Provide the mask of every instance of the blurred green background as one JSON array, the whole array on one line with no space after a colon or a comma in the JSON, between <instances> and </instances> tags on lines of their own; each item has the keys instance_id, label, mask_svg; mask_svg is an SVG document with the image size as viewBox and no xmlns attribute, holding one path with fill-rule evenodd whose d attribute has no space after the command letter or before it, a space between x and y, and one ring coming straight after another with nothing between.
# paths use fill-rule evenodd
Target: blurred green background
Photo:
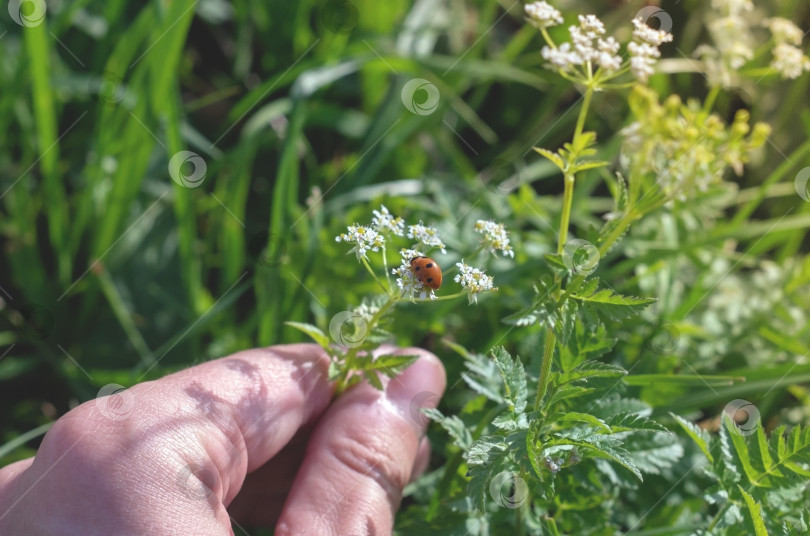
<instances>
[{"instance_id":1,"label":"blurred green background","mask_svg":"<svg viewBox=\"0 0 810 536\"><path fill-rule=\"evenodd\" d=\"M495 217L510 226L517 262L493 261L489 269L501 291L472 308L461 301L401 306L392 328L398 343L424 345L446 359L451 389L444 404L458 408L469 396L460 383L461 363L442 338L483 353L494 344L507 344L534 361L538 327L513 331L500 320L528 303L543 255L555 247L562 184L555 169L530 150L535 144L554 149L569 139L576 119L577 90L542 67L540 35L523 21L522 4L505 1L370 1L226 2L222 0L129 2L48 2L44 21L26 28L0 13L0 220L0 425L1 465L32 454L46 425L111 382L127 385L248 347L303 340L303 335L283 325L287 319L328 326L330 317L378 291L374 283L333 238L349 224L368 222L381 202L396 214L437 226L453 251L472 249L474 220ZM786 371L793 382L810 380L807 361L790 368L789 356L806 355L810 334L806 322L789 315L807 296L810 266L804 256L810 206L795 195L792 178L808 162L808 75L792 83L768 80L722 91L714 108L725 121L742 108L774 127L770 143L736 181L742 193L730 202L644 230L634 252L647 264L685 262L694 270L664 272L661 288L678 288L670 308L622 336L618 359L634 362L663 324L670 321L685 344L671 358L645 361L634 373L685 371L683 359L695 370L754 374L766 384L741 394L769 393L763 417L808 395L803 390L769 390ZM727 259L739 278L737 291L748 292L746 270L757 271L762 258L790 268L763 293L785 300L731 322L737 331L725 338L688 327L712 304L701 296L716 280L695 276L713 267L704 252ZM673 18L676 41L664 54L684 63L705 34L703 2L686 1L665 7ZM605 157L615 162L620 129L628 124L626 102L620 94L597 95L588 128L597 131ZM594 173L578 182L572 220L575 232L596 223L613 206L601 175ZM576 2L559 3L568 12L597 12L609 27L626 31L641 2ZM700 396L685 402L679 389L647 394L662 410L697 411L729 399L727 393L697 385ZM646 292L625 251L604 263L602 277L620 291ZM438 108L422 115L408 110L402 87L417 77L439 88ZM659 93L701 98L708 92L703 77L692 72L652 80ZM772 5L772 11L810 29L810 8L795 0ZM183 150L200 156L174 168L187 176L204 171L204 178L187 188L172 180L169 160ZM720 219L742 207L749 213L704 234L700 218ZM712 337L728 341L706 361L690 349ZM747 336L766 342L753 358ZM429 95L416 92L411 103L422 104Z\"/></svg>"}]
</instances>

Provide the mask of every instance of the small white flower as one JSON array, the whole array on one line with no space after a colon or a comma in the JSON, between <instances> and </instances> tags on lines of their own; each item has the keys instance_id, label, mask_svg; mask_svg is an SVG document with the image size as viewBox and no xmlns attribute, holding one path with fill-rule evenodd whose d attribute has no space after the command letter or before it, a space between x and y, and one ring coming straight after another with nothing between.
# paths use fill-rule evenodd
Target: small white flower
<instances>
[{"instance_id":1,"label":"small white flower","mask_svg":"<svg viewBox=\"0 0 810 536\"><path fill-rule=\"evenodd\" d=\"M404 220L400 217L393 217L385 206L381 205L381 211L373 210L374 217L372 219L372 224L376 230L383 233L390 232L398 236L404 236Z\"/></svg>"},{"instance_id":2,"label":"small white flower","mask_svg":"<svg viewBox=\"0 0 810 536\"><path fill-rule=\"evenodd\" d=\"M644 83L654 72L653 68L656 62L656 58L660 57L660 52L656 46L644 43L632 42L628 44L627 50L631 56L630 63L631 70L636 78Z\"/></svg>"},{"instance_id":3,"label":"small white flower","mask_svg":"<svg viewBox=\"0 0 810 536\"><path fill-rule=\"evenodd\" d=\"M524 8L526 14L532 24L538 28L542 28L562 24L563 20L561 13L556 9L543 0L526 5Z\"/></svg>"},{"instance_id":4,"label":"small white flower","mask_svg":"<svg viewBox=\"0 0 810 536\"><path fill-rule=\"evenodd\" d=\"M355 247L349 252L355 252L358 260L366 256L367 251L371 250L377 252L380 248L384 246L385 240L383 236L375 230L371 228L357 225L348 226L348 233L343 233L336 237L337 242L355 243Z\"/></svg>"},{"instance_id":5,"label":"small white flower","mask_svg":"<svg viewBox=\"0 0 810 536\"><path fill-rule=\"evenodd\" d=\"M614 37L610 36L605 39L598 39L597 47L599 51L610 54L617 54L620 48L620 44L616 41Z\"/></svg>"},{"instance_id":6,"label":"small white flower","mask_svg":"<svg viewBox=\"0 0 810 536\"><path fill-rule=\"evenodd\" d=\"M597 16L590 14L588 15L579 15L578 18L580 24L580 28L584 31L587 37L591 39L595 39L605 33L605 28L603 23Z\"/></svg>"},{"instance_id":7,"label":"small white flower","mask_svg":"<svg viewBox=\"0 0 810 536\"><path fill-rule=\"evenodd\" d=\"M402 296L407 296L412 301L417 294L421 300L429 297L432 299L436 299L433 289L427 287L416 277L411 269L410 263L411 259L425 255L421 252L413 249L400 249L401 260L400 266L392 269L392 273L397 276L397 285L402 292Z\"/></svg>"},{"instance_id":8,"label":"small white flower","mask_svg":"<svg viewBox=\"0 0 810 536\"><path fill-rule=\"evenodd\" d=\"M752 11L754 7L751 0L712 0L712 6L715 11L722 11L732 15L736 16L745 11Z\"/></svg>"},{"instance_id":9,"label":"small white flower","mask_svg":"<svg viewBox=\"0 0 810 536\"><path fill-rule=\"evenodd\" d=\"M798 26L791 21L787 19L779 17L765 19L762 24L768 27L773 35L774 40L778 43L785 43L799 46L802 41L804 33Z\"/></svg>"},{"instance_id":10,"label":"small white flower","mask_svg":"<svg viewBox=\"0 0 810 536\"><path fill-rule=\"evenodd\" d=\"M611 36L606 39L598 39L597 43L598 55L596 59L597 63L604 69L608 71L616 71L620 69L622 64L622 58L616 53L619 51L620 47L619 43Z\"/></svg>"},{"instance_id":11,"label":"small white flower","mask_svg":"<svg viewBox=\"0 0 810 536\"><path fill-rule=\"evenodd\" d=\"M364 302L352 311L361 317L366 323L371 322L374 316L380 309L378 306L372 305Z\"/></svg>"},{"instance_id":12,"label":"small white flower","mask_svg":"<svg viewBox=\"0 0 810 536\"><path fill-rule=\"evenodd\" d=\"M665 31L652 28L645 23L640 17L632 21L635 28L633 34L634 38L642 42L647 43L656 47L660 46L663 42L671 42L673 38L672 34Z\"/></svg>"},{"instance_id":13,"label":"small white flower","mask_svg":"<svg viewBox=\"0 0 810 536\"><path fill-rule=\"evenodd\" d=\"M594 46L594 41L595 37L579 27L571 26L569 30L576 53L585 61L595 61L598 56L598 52Z\"/></svg>"},{"instance_id":14,"label":"small white flower","mask_svg":"<svg viewBox=\"0 0 810 536\"><path fill-rule=\"evenodd\" d=\"M544 46L541 52L542 57L552 65L565 71L571 70L573 66L582 65L585 61L576 52L571 49L571 43L562 43L559 47L555 48Z\"/></svg>"},{"instance_id":15,"label":"small white flower","mask_svg":"<svg viewBox=\"0 0 810 536\"><path fill-rule=\"evenodd\" d=\"M797 47L784 43L779 43L773 50L773 59L771 63L771 68L779 71L783 78L795 79L799 77L804 70L810 71L810 59Z\"/></svg>"},{"instance_id":16,"label":"small white flower","mask_svg":"<svg viewBox=\"0 0 810 536\"><path fill-rule=\"evenodd\" d=\"M491 220L478 220L475 224L475 232L483 235L482 242L485 247L494 254L497 251L502 251L504 256L509 256L514 258L514 251L510 244L507 232L504 225Z\"/></svg>"},{"instance_id":17,"label":"small white flower","mask_svg":"<svg viewBox=\"0 0 810 536\"><path fill-rule=\"evenodd\" d=\"M469 303L477 302L477 295L481 292L493 290L494 278L489 276L479 269L468 265L462 262L456 264L460 273L454 277L454 281L460 283L467 292Z\"/></svg>"},{"instance_id":18,"label":"small white flower","mask_svg":"<svg viewBox=\"0 0 810 536\"><path fill-rule=\"evenodd\" d=\"M426 246L435 247L439 248L442 253L446 253L445 245L440 238L437 229L432 227L424 226L421 221L416 225L410 225L408 228L407 238L416 239Z\"/></svg>"}]
</instances>

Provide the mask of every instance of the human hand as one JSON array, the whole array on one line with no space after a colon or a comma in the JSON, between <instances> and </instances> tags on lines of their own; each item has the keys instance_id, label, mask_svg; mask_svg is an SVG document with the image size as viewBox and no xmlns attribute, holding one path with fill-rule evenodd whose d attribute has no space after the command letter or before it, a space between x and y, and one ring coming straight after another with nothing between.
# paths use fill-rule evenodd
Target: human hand
<instances>
[{"instance_id":1,"label":"human hand","mask_svg":"<svg viewBox=\"0 0 810 536\"><path fill-rule=\"evenodd\" d=\"M364 382L350 389L332 403L333 386L327 381L328 355L316 345L296 344L249 350L193 367L154 381L139 384L112 396L86 402L60 418L46 435L36 456L0 469L0 535L87 535L99 534L216 535L233 534L231 522L276 527L275 535L390 535L403 486L426 467L430 453L419 408L435 406L445 387L445 371L438 358L423 350L411 348L397 352L421 357L380 392Z\"/></svg>"}]
</instances>

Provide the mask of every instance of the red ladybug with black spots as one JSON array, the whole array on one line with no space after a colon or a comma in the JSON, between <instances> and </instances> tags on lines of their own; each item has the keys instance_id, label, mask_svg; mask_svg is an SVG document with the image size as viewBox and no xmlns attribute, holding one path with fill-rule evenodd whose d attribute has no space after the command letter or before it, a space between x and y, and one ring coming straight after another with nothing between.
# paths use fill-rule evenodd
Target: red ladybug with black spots
<instances>
[{"instance_id":1,"label":"red ladybug with black spots","mask_svg":"<svg viewBox=\"0 0 810 536\"><path fill-rule=\"evenodd\" d=\"M442 282L442 273L440 268L434 260L427 257L421 256L412 258L410 262L411 271L422 284L434 290L438 290Z\"/></svg>"}]
</instances>

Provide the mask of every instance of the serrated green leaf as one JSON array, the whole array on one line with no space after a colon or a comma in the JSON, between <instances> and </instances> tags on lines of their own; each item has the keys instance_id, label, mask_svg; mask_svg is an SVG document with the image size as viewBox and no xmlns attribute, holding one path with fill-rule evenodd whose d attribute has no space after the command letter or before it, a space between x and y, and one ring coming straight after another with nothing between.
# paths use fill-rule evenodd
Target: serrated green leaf
<instances>
[{"instance_id":1,"label":"serrated green leaf","mask_svg":"<svg viewBox=\"0 0 810 536\"><path fill-rule=\"evenodd\" d=\"M599 434L597 429L591 428L579 427L560 432L555 434L543 444L543 457L547 451L551 453L556 452L555 447L567 445L578 447L582 453L586 452L590 455L614 461L627 469L641 481L644 481L640 471L631 458L627 450L623 448L621 440L612 435Z\"/></svg>"},{"instance_id":2,"label":"serrated green leaf","mask_svg":"<svg viewBox=\"0 0 810 536\"><path fill-rule=\"evenodd\" d=\"M509 468L507 464L509 455L507 442L501 437L486 436L475 441L465 454L469 468L468 472L470 479L468 486L468 493L473 500L475 505L480 510L484 512L489 491L490 482L499 473Z\"/></svg>"},{"instance_id":3,"label":"serrated green leaf","mask_svg":"<svg viewBox=\"0 0 810 536\"><path fill-rule=\"evenodd\" d=\"M358 358L358 368L367 371L376 371L381 372L392 378L403 371L416 361L420 357L417 355L404 355L387 354L380 355L375 358L369 355L366 359Z\"/></svg>"},{"instance_id":4,"label":"serrated green leaf","mask_svg":"<svg viewBox=\"0 0 810 536\"><path fill-rule=\"evenodd\" d=\"M306 323L287 321L284 324L303 332L308 335L320 346L325 349L329 347L329 337L325 334L316 326Z\"/></svg>"},{"instance_id":5,"label":"serrated green leaf","mask_svg":"<svg viewBox=\"0 0 810 536\"><path fill-rule=\"evenodd\" d=\"M372 386L381 391L385 389L376 371L372 370L366 370L362 372L364 376L369 382Z\"/></svg>"},{"instance_id":6,"label":"serrated green leaf","mask_svg":"<svg viewBox=\"0 0 810 536\"><path fill-rule=\"evenodd\" d=\"M623 446L627 451L629 456L641 472L648 474L659 474L675 465L683 457L684 449L680 442L674 439L670 432L657 432L650 434L633 434L623 440Z\"/></svg>"},{"instance_id":7,"label":"serrated green leaf","mask_svg":"<svg viewBox=\"0 0 810 536\"><path fill-rule=\"evenodd\" d=\"M581 397L590 393L595 389L587 387L574 385L566 385L561 388L554 391L549 400L548 405L549 408L553 408L558 404L564 400Z\"/></svg>"},{"instance_id":8,"label":"serrated green leaf","mask_svg":"<svg viewBox=\"0 0 810 536\"><path fill-rule=\"evenodd\" d=\"M679 416L672 413L669 413L672 417L681 427L685 432L696 444L707 458L711 464L714 462L714 458L709 447L709 443L710 437L708 433L694 424Z\"/></svg>"},{"instance_id":9,"label":"serrated green leaf","mask_svg":"<svg viewBox=\"0 0 810 536\"><path fill-rule=\"evenodd\" d=\"M416 355L395 355L391 354L375 356L369 354L356 357L355 370L362 373L362 376L368 380L371 385L380 390L385 389L378 375L380 373L384 374L390 378L394 377L400 373L420 357Z\"/></svg>"},{"instance_id":10,"label":"serrated green leaf","mask_svg":"<svg viewBox=\"0 0 810 536\"><path fill-rule=\"evenodd\" d=\"M605 422L612 430L615 433L630 431L643 432L656 432L668 434L670 433L668 429L656 421L645 416L629 412L623 412L605 420Z\"/></svg>"},{"instance_id":11,"label":"serrated green leaf","mask_svg":"<svg viewBox=\"0 0 810 536\"><path fill-rule=\"evenodd\" d=\"M543 156L557 166L561 171L565 172L565 164L561 157L556 154L546 149L542 148L534 147L533 149L538 153Z\"/></svg>"},{"instance_id":12,"label":"serrated green leaf","mask_svg":"<svg viewBox=\"0 0 810 536\"><path fill-rule=\"evenodd\" d=\"M549 253L544 255L543 257L547 264L553 268L564 270L569 270L561 254L553 254Z\"/></svg>"},{"instance_id":13,"label":"serrated green leaf","mask_svg":"<svg viewBox=\"0 0 810 536\"><path fill-rule=\"evenodd\" d=\"M580 320L576 321L574 329L567 345L560 347L560 368L566 372L586 360L594 360L606 354L614 346L616 339L608 337L604 325L600 323L587 325Z\"/></svg>"},{"instance_id":14,"label":"serrated green leaf","mask_svg":"<svg viewBox=\"0 0 810 536\"><path fill-rule=\"evenodd\" d=\"M582 302L584 306L591 309L604 319L612 321L623 321L637 314L648 305L655 302L656 298L643 298L619 295L610 289L592 290L592 285L586 288L580 289L579 293L569 296L573 299ZM587 289L589 293L583 292Z\"/></svg>"},{"instance_id":15,"label":"serrated green leaf","mask_svg":"<svg viewBox=\"0 0 810 536\"><path fill-rule=\"evenodd\" d=\"M725 411L723 417L724 430L734 448L727 453L742 470L751 485L761 488L784 488L806 480L810 474L807 465L810 461L810 428L797 426L792 429L786 440L782 441L778 437L767 443L761 424L758 424L753 437L746 431L740 431ZM776 449L772 448L775 443Z\"/></svg>"},{"instance_id":16,"label":"serrated green leaf","mask_svg":"<svg viewBox=\"0 0 810 536\"><path fill-rule=\"evenodd\" d=\"M624 413L629 413L643 415L649 415L651 411L650 406L640 400L632 398L624 398L617 394L610 394L598 399L589 412L606 420L616 415Z\"/></svg>"},{"instance_id":17,"label":"serrated green leaf","mask_svg":"<svg viewBox=\"0 0 810 536\"><path fill-rule=\"evenodd\" d=\"M769 536L762 517L761 505L755 501L751 495L741 486L737 485L745 501L750 518L751 519L756 536Z\"/></svg>"},{"instance_id":18,"label":"serrated green leaf","mask_svg":"<svg viewBox=\"0 0 810 536\"><path fill-rule=\"evenodd\" d=\"M612 433L612 429L602 420L594 416L587 413L575 412L566 412L555 420L558 422L580 422L591 425L605 433Z\"/></svg>"},{"instance_id":19,"label":"serrated green leaf","mask_svg":"<svg viewBox=\"0 0 810 536\"><path fill-rule=\"evenodd\" d=\"M525 371L521 361L517 356L514 360L509 353L502 347L495 347L492 352L493 359L500 372L503 379L505 391L505 399L509 405L512 412L516 414L522 413L525 409L527 403L528 391Z\"/></svg>"},{"instance_id":20,"label":"serrated green leaf","mask_svg":"<svg viewBox=\"0 0 810 536\"><path fill-rule=\"evenodd\" d=\"M570 371L559 374L556 384L561 385L574 381L597 377L606 378L623 376L627 374L626 370L616 365L608 364L593 360L589 360L582 363Z\"/></svg>"},{"instance_id":21,"label":"serrated green leaf","mask_svg":"<svg viewBox=\"0 0 810 536\"><path fill-rule=\"evenodd\" d=\"M582 162L578 162L573 168L573 173L577 173L583 171L591 169L605 167L609 165L609 162L603 161L584 161Z\"/></svg>"},{"instance_id":22,"label":"serrated green leaf","mask_svg":"<svg viewBox=\"0 0 810 536\"><path fill-rule=\"evenodd\" d=\"M467 450L472 445L473 441L472 436L465 424L460 418L454 415L448 416L444 416L439 410L431 408L426 408L421 411L432 420L440 424L449 434L453 440L455 445L463 450Z\"/></svg>"}]
</instances>

